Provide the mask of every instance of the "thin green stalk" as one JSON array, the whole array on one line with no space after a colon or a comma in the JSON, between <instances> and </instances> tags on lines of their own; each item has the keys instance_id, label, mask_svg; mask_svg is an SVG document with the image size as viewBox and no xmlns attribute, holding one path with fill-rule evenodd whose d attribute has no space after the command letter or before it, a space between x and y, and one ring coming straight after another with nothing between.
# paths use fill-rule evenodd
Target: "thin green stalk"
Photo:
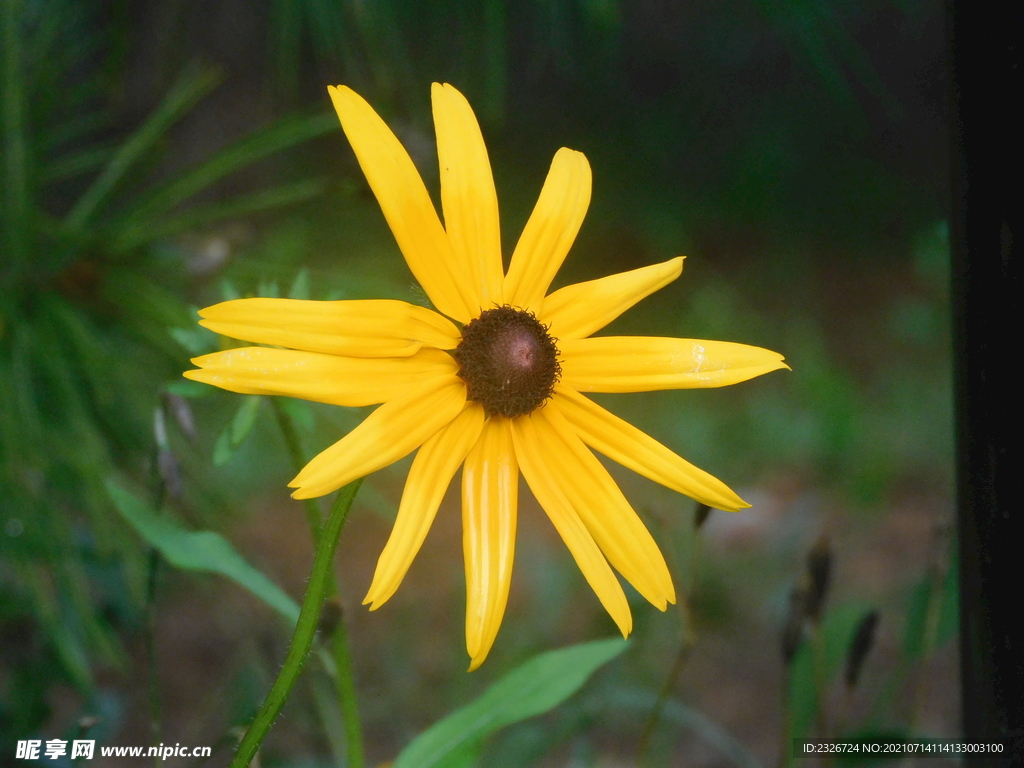
<instances>
[{"instance_id":1,"label":"thin green stalk","mask_svg":"<svg viewBox=\"0 0 1024 768\"><path fill-rule=\"evenodd\" d=\"M364 759L361 726L352 672L353 666L343 614L339 619L333 637L333 650L337 673L335 681L338 688L346 739L347 761L347 768L364 768Z\"/></svg>"},{"instance_id":2,"label":"thin green stalk","mask_svg":"<svg viewBox=\"0 0 1024 768\"><path fill-rule=\"evenodd\" d=\"M672 694L691 651L696 642L696 636L690 602L693 586L696 581L700 550L699 528L703 525L707 512L702 515L700 505L695 516L695 523L689 560L687 581L680 591L679 605L683 623L682 635L676 656L648 718L638 743L637 752L637 764L642 767L648 763L651 741L664 709Z\"/></svg>"},{"instance_id":3,"label":"thin green stalk","mask_svg":"<svg viewBox=\"0 0 1024 768\"><path fill-rule=\"evenodd\" d=\"M483 113L486 119L491 125L500 126L504 124L508 75L508 44L505 1L501 0L488 0L484 4L484 16L483 33L484 39L484 103Z\"/></svg>"},{"instance_id":4,"label":"thin green stalk","mask_svg":"<svg viewBox=\"0 0 1024 768\"><path fill-rule=\"evenodd\" d=\"M246 768L253 759L295 684L314 640L328 583L337 542L362 479L358 479L342 488L318 536L313 567L295 631L283 666L254 720L246 732L229 768Z\"/></svg>"},{"instance_id":5,"label":"thin green stalk","mask_svg":"<svg viewBox=\"0 0 1024 768\"><path fill-rule=\"evenodd\" d=\"M361 728L355 691L350 650L343 616L338 620L332 635L333 656L335 663L334 681L345 730L348 768L362 768L364 763ZM292 419L279 398L273 397L271 401L296 472L300 471L306 463L298 431ZM322 517L320 509L315 499L304 499L304 504L314 543L318 542ZM337 594L337 589L333 574L329 574L325 595Z\"/></svg>"},{"instance_id":6,"label":"thin green stalk","mask_svg":"<svg viewBox=\"0 0 1024 768\"><path fill-rule=\"evenodd\" d=\"M672 665L652 709L638 744L638 766L647 765L649 757L651 740L657 726L661 719L663 711L673 692L697 637L690 627L691 618L687 603L687 599L684 595L681 601L681 608L685 616L686 625L680 645Z\"/></svg>"},{"instance_id":7,"label":"thin green stalk","mask_svg":"<svg viewBox=\"0 0 1024 768\"><path fill-rule=\"evenodd\" d=\"M285 409L279 397L271 397L271 402L278 424L284 438L293 466L293 470L297 473L304 467L306 462L301 445L299 434L292 419ZM322 522L322 513L316 499L303 499L303 505L315 544Z\"/></svg>"}]
</instances>

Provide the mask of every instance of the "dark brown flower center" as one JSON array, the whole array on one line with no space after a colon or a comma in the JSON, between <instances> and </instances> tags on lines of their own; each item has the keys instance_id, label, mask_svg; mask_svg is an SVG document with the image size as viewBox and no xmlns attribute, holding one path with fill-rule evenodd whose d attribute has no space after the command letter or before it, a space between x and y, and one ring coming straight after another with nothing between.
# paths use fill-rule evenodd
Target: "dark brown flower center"
<instances>
[{"instance_id":1,"label":"dark brown flower center","mask_svg":"<svg viewBox=\"0 0 1024 768\"><path fill-rule=\"evenodd\" d=\"M532 313L506 306L484 311L463 328L461 341L453 354L460 367L457 374L466 382L468 399L480 402L489 416L501 415L510 418L530 413L549 398L560 375L555 341Z\"/></svg>"}]
</instances>

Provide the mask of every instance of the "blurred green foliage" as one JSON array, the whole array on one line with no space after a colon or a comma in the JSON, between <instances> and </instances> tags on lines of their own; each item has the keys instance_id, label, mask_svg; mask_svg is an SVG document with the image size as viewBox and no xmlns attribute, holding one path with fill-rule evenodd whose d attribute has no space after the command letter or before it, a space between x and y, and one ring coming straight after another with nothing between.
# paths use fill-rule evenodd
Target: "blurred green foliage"
<instances>
[{"instance_id":1,"label":"blurred green foliage","mask_svg":"<svg viewBox=\"0 0 1024 768\"><path fill-rule=\"evenodd\" d=\"M176 469L154 442L154 417L163 421L160 391L167 379L178 376L187 359L167 329L193 323L181 292L186 283L183 265L168 259L159 241L195 227L308 199L323 189L319 180L299 180L218 203L182 207L228 174L334 127L334 117L293 117L251 135L193 167L163 179L154 173L156 159L169 148L168 131L217 85L222 76L211 66L188 66L139 127L126 133L113 123L111 74L119 68L118 28L97 9L78 2L7 0L3 5L2 110L2 255L0 278L0 497L3 501L7 535L0 537L0 595L5 623L29 639L0 713L3 735L31 732L45 720L47 690L53 682L69 681L86 694L93 692L95 664L124 669L125 656L117 629L138 622L144 554L115 521L103 482L112 472L123 471L162 497Z\"/></svg>"},{"instance_id":2,"label":"blurred green foliage","mask_svg":"<svg viewBox=\"0 0 1024 768\"><path fill-rule=\"evenodd\" d=\"M628 643L618 638L591 642L538 655L497 681L482 696L433 725L414 740L400 753L393 768L452 768L477 764L483 740L510 725L545 713L562 703L582 686L596 669L622 653Z\"/></svg>"},{"instance_id":3,"label":"blurred green foliage","mask_svg":"<svg viewBox=\"0 0 1024 768\"><path fill-rule=\"evenodd\" d=\"M181 569L219 573L251 592L272 607L293 625L299 614L299 605L265 576L245 561L222 536L211 531L188 531L167 518L160 516L134 495L112 482L108 482L107 489L118 511L147 543L156 548L171 565Z\"/></svg>"}]
</instances>

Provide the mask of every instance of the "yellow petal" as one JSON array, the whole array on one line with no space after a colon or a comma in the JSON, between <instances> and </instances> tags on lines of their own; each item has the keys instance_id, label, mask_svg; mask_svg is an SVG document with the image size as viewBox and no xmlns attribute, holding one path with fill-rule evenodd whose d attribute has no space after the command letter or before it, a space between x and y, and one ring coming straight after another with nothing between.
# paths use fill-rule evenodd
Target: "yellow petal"
<instances>
[{"instance_id":1,"label":"yellow petal","mask_svg":"<svg viewBox=\"0 0 1024 768\"><path fill-rule=\"evenodd\" d=\"M586 282L569 285L549 295L544 299L541 321L549 325L549 333L559 341L583 338L601 329L639 301L673 281L681 274L684 257L677 257L668 261Z\"/></svg>"},{"instance_id":2,"label":"yellow petal","mask_svg":"<svg viewBox=\"0 0 1024 768\"><path fill-rule=\"evenodd\" d=\"M427 348L409 357L389 358L358 358L265 347L245 347L205 355L192 360L201 370L185 371L185 377L235 392L246 394L280 395L343 406L364 406L385 402L427 379L457 372L457 363L444 351Z\"/></svg>"},{"instance_id":3,"label":"yellow petal","mask_svg":"<svg viewBox=\"0 0 1024 768\"><path fill-rule=\"evenodd\" d=\"M504 298L509 304L540 313L545 293L565 258L579 230L589 205L591 192L591 170L586 157L579 152L562 147L555 155L538 200L514 251L504 286Z\"/></svg>"},{"instance_id":4,"label":"yellow petal","mask_svg":"<svg viewBox=\"0 0 1024 768\"><path fill-rule=\"evenodd\" d=\"M774 370L788 368L780 354L762 348L728 342L655 337L596 337L560 342L562 383L579 391L604 392L637 392L667 389L720 387L741 382Z\"/></svg>"},{"instance_id":5,"label":"yellow petal","mask_svg":"<svg viewBox=\"0 0 1024 768\"><path fill-rule=\"evenodd\" d=\"M440 170L441 198L445 228L456 257L468 269L480 311L502 304L502 287L503 275L497 198L487 152L477 120L466 98L450 84L433 83L432 88L432 104Z\"/></svg>"},{"instance_id":6,"label":"yellow petal","mask_svg":"<svg viewBox=\"0 0 1024 768\"><path fill-rule=\"evenodd\" d=\"M501 417L491 417L485 426L476 444L467 456L463 470L462 500L463 504L463 543L467 587L466 632L467 650L472 660L470 670L476 669L488 655L500 627L508 599L514 555L517 515L518 469L511 433L511 421Z\"/></svg>"},{"instance_id":7,"label":"yellow petal","mask_svg":"<svg viewBox=\"0 0 1024 768\"><path fill-rule=\"evenodd\" d=\"M346 86L328 87L336 111L361 167L411 271L437 308L446 315L466 324L476 314L477 303L471 283L460 269L424 184L411 158L394 134L366 101Z\"/></svg>"},{"instance_id":8,"label":"yellow petal","mask_svg":"<svg viewBox=\"0 0 1024 768\"><path fill-rule=\"evenodd\" d=\"M544 451L549 471L588 529L611 565L651 603L661 610L665 610L667 602L675 602L675 593L670 574L661 552L649 532L600 461L589 451L553 402L534 412L532 419Z\"/></svg>"},{"instance_id":9,"label":"yellow petal","mask_svg":"<svg viewBox=\"0 0 1024 768\"><path fill-rule=\"evenodd\" d=\"M645 433L568 387L558 384L552 403L571 425L581 440L587 445L613 460L651 479L713 508L734 511L750 506L718 479L691 464Z\"/></svg>"},{"instance_id":10,"label":"yellow petal","mask_svg":"<svg viewBox=\"0 0 1024 768\"><path fill-rule=\"evenodd\" d=\"M394 357L411 355L424 346L454 350L460 339L459 331L448 319L428 309L397 300L316 301L264 298L251 298L224 302L200 310L200 324L222 335L251 342L322 353L360 357Z\"/></svg>"},{"instance_id":11,"label":"yellow petal","mask_svg":"<svg viewBox=\"0 0 1024 768\"><path fill-rule=\"evenodd\" d=\"M354 480L401 459L423 444L427 439L457 416L465 404L466 391L463 382L454 375L446 375L409 390L379 407L345 437L313 458L288 486L298 489L291 495L298 499L311 498L327 494Z\"/></svg>"},{"instance_id":12,"label":"yellow petal","mask_svg":"<svg viewBox=\"0 0 1024 768\"><path fill-rule=\"evenodd\" d=\"M386 545L379 558L371 586L363 603L371 603L370 610L375 610L390 598L398 588L427 535L443 497L452 477L478 439L484 423L484 411L477 403L467 403L461 413L447 425L426 440L414 458L404 489L393 529Z\"/></svg>"},{"instance_id":13,"label":"yellow petal","mask_svg":"<svg viewBox=\"0 0 1024 768\"><path fill-rule=\"evenodd\" d=\"M512 420L512 434L518 463L529 486L566 545L587 581L624 636L628 636L632 628L631 613L623 590L600 548L549 468L550 453L541 436L536 410L530 415Z\"/></svg>"}]
</instances>

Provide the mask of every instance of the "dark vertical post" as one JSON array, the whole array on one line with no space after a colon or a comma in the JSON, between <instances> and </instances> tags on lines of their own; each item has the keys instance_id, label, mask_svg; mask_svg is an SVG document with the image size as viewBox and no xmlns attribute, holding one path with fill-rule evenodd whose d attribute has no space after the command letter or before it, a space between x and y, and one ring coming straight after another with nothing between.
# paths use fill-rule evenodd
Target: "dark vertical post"
<instances>
[{"instance_id":1,"label":"dark vertical post","mask_svg":"<svg viewBox=\"0 0 1024 768\"><path fill-rule=\"evenodd\" d=\"M1010 451L1011 438L1020 434L1022 387L1017 361L1024 351L1017 262L1024 239L1021 152L1024 130L1017 111L1024 100L1021 27L1024 8L1020 3L979 3L968 0L946 0L952 71L952 202L951 233L955 335L961 615L961 666L964 738L969 741L1020 740L1024 733L1024 634L1020 617L1024 600L1024 536L1018 483L1024 473Z\"/></svg>"}]
</instances>

